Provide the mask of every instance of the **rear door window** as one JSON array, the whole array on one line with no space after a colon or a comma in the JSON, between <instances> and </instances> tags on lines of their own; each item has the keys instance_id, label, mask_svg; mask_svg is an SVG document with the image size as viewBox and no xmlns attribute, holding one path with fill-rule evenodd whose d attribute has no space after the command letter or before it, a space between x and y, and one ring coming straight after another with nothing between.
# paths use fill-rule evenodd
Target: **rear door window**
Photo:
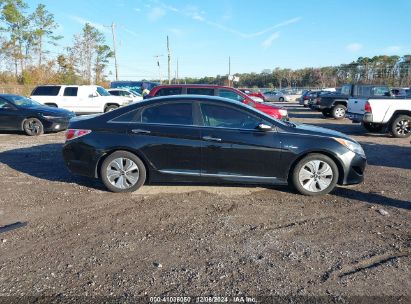
<instances>
[{"instance_id":1,"label":"rear door window","mask_svg":"<svg viewBox=\"0 0 411 304\"><path fill-rule=\"evenodd\" d=\"M110 94L114 96L119 96L119 91L109 91Z\"/></svg>"},{"instance_id":2,"label":"rear door window","mask_svg":"<svg viewBox=\"0 0 411 304\"><path fill-rule=\"evenodd\" d=\"M255 129L262 120L244 111L239 110L229 107L211 104L201 104L201 110L205 126L221 128L249 129Z\"/></svg>"},{"instance_id":3,"label":"rear door window","mask_svg":"<svg viewBox=\"0 0 411 304\"><path fill-rule=\"evenodd\" d=\"M36 88L35 88L32 93L31 95L34 96L57 96L61 88L61 86L40 86Z\"/></svg>"},{"instance_id":4,"label":"rear door window","mask_svg":"<svg viewBox=\"0 0 411 304\"><path fill-rule=\"evenodd\" d=\"M64 90L64 96L72 96L70 97L78 96L78 88L76 87L66 87Z\"/></svg>"},{"instance_id":5,"label":"rear door window","mask_svg":"<svg viewBox=\"0 0 411 304\"><path fill-rule=\"evenodd\" d=\"M177 95L181 95L182 93L182 89L181 87L179 88L163 88L159 89L156 93L155 96L162 96Z\"/></svg>"},{"instance_id":6,"label":"rear door window","mask_svg":"<svg viewBox=\"0 0 411 304\"><path fill-rule=\"evenodd\" d=\"M146 108L142 111L141 118L141 123L156 124L161 124L184 125L193 125L193 118L192 103L168 103L166 104L161 104Z\"/></svg>"},{"instance_id":7,"label":"rear door window","mask_svg":"<svg viewBox=\"0 0 411 304\"><path fill-rule=\"evenodd\" d=\"M215 89L209 88L187 88L187 94L205 95L213 96L215 95L214 90Z\"/></svg>"}]
</instances>

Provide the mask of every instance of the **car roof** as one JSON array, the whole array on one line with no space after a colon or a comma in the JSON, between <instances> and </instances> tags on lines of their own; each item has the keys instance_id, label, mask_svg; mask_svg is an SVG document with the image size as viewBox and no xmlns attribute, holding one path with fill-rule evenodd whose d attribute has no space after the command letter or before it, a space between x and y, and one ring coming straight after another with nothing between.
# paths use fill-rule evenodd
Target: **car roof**
<instances>
[{"instance_id":1,"label":"car roof","mask_svg":"<svg viewBox=\"0 0 411 304\"><path fill-rule=\"evenodd\" d=\"M238 90L237 88L233 88L231 87L218 85L202 84L172 84L168 85L159 85L152 89L166 88L168 87L172 88L177 87L188 88L192 87L207 88L222 88Z\"/></svg>"},{"instance_id":2,"label":"car roof","mask_svg":"<svg viewBox=\"0 0 411 304\"><path fill-rule=\"evenodd\" d=\"M240 102L230 99L217 96L204 95L190 94L182 94L180 95L172 95L156 97L153 97L149 99L146 99L141 102L138 103L141 104L146 103L148 104L153 102L170 101L176 100L177 101L185 100L190 101L197 100L208 101L223 102L227 104L230 104L239 106L243 106L247 108L252 108Z\"/></svg>"}]
</instances>

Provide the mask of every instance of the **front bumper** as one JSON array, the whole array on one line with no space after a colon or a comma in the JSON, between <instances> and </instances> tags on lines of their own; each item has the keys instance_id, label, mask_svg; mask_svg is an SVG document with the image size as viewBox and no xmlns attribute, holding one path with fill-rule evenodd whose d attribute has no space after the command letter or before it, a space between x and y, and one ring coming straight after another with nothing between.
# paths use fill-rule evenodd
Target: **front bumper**
<instances>
[{"instance_id":1,"label":"front bumper","mask_svg":"<svg viewBox=\"0 0 411 304\"><path fill-rule=\"evenodd\" d=\"M348 119L352 120L353 123L359 123L364 122L369 123L373 122L373 115L372 113L368 113L362 114L352 113L348 112L346 116Z\"/></svg>"},{"instance_id":2,"label":"front bumper","mask_svg":"<svg viewBox=\"0 0 411 304\"><path fill-rule=\"evenodd\" d=\"M44 130L47 132L57 132L62 131L67 129L69 125L69 121L68 119L66 120L49 120L43 121Z\"/></svg>"},{"instance_id":3,"label":"front bumper","mask_svg":"<svg viewBox=\"0 0 411 304\"><path fill-rule=\"evenodd\" d=\"M358 184L364 181L364 172L366 167L367 161L365 157L350 151L350 152L344 155L343 158L344 174L343 178L340 178L339 183L343 185L347 185Z\"/></svg>"}]
</instances>

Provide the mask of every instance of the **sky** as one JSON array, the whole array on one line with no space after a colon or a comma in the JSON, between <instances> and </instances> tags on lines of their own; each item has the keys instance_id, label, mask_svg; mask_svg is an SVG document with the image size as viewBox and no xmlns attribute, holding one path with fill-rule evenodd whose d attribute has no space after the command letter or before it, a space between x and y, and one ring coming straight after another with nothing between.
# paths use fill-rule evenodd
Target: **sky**
<instances>
[{"instance_id":1,"label":"sky","mask_svg":"<svg viewBox=\"0 0 411 304\"><path fill-rule=\"evenodd\" d=\"M154 56L159 55L160 71L164 80L167 76L167 60L166 37L169 36L172 56L172 75L175 75L177 58L179 69L179 78L228 75L228 58L231 57L231 73L260 72L264 69L318 67L351 62L361 56L388 55L402 55L411 53L411 0L207 0L114 0L108 1L104 0L26 0L31 11L40 3L45 4L47 9L54 14L59 27L55 33L64 36L57 47L50 49L51 55L59 53L63 47L71 44L74 34L81 32L82 26L87 22L104 32L108 46L112 44L111 22L116 23L118 68L120 80L158 79L159 70ZM111 61L108 68L109 79L114 79L114 62Z\"/></svg>"}]
</instances>

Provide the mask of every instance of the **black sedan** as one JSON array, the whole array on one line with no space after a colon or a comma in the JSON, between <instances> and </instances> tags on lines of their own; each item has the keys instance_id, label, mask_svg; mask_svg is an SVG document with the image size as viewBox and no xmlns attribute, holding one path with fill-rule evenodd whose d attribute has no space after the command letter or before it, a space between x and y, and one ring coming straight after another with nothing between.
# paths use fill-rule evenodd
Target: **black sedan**
<instances>
[{"instance_id":1,"label":"black sedan","mask_svg":"<svg viewBox=\"0 0 411 304\"><path fill-rule=\"evenodd\" d=\"M62 109L45 106L35 101L22 96L7 94L0 94L0 130L20 131L24 131L27 135L34 136L43 134L45 132L55 132L67 129L70 119L76 115L72 112Z\"/></svg>"},{"instance_id":2,"label":"black sedan","mask_svg":"<svg viewBox=\"0 0 411 304\"><path fill-rule=\"evenodd\" d=\"M66 133L66 142L63 149L64 160L69 169L74 173L100 179L109 190L116 192L125 192L137 190L146 182L195 182L218 183L224 182L262 184L283 184L290 183L301 193L307 195L319 195L328 193L338 184L354 184L362 182L366 161L363 149L359 144L342 133L322 128L279 121L246 105L233 102L227 99L217 97L188 95L154 98L90 118L76 118L72 120Z\"/></svg>"}]
</instances>

